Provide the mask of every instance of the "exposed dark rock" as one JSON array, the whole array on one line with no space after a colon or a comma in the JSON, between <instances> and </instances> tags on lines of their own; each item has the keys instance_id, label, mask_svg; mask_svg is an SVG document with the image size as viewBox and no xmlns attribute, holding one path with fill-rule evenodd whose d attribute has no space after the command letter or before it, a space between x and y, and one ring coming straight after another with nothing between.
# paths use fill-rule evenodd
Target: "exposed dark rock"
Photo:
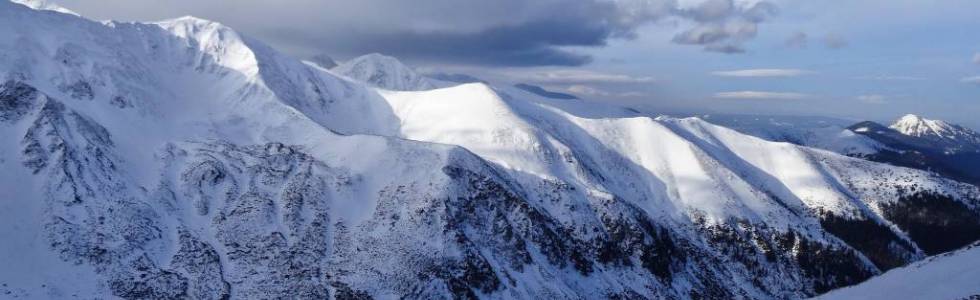
<instances>
[{"instance_id":1,"label":"exposed dark rock","mask_svg":"<svg viewBox=\"0 0 980 300\"><path fill-rule=\"evenodd\" d=\"M189 295L187 293L188 284L187 279L174 272L166 271L160 269L156 266L146 256L142 256L132 262L123 270L116 272L110 273L109 288L113 295L126 299L187 299Z\"/></svg>"},{"instance_id":2,"label":"exposed dark rock","mask_svg":"<svg viewBox=\"0 0 980 300\"><path fill-rule=\"evenodd\" d=\"M346 284L339 282L334 282L330 284L335 289L334 300L372 300L373 298L366 292L358 290L353 290Z\"/></svg>"},{"instance_id":3,"label":"exposed dark rock","mask_svg":"<svg viewBox=\"0 0 980 300\"><path fill-rule=\"evenodd\" d=\"M219 256L212 246L200 241L185 230L180 230L179 235L180 248L173 258L171 268L184 272L188 278L190 296L196 299L230 299L230 285L224 280L222 268Z\"/></svg>"},{"instance_id":4,"label":"exposed dark rock","mask_svg":"<svg viewBox=\"0 0 980 300\"><path fill-rule=\"evenodd\" d=\"M125 97L117 95L117 96L112 97L111 101L110 99L110 104L114 106L122 109L125 108L132 107L132 105Z\"/></svg>"},{"instance_id":5,"label":"exposed dark rock","mask_svg":"<svg viewBox=\"0 0 980 300\"><path fill-rule=\"evenodd\" d=\"M89 83L85 81L80 80L71 84L61 87L62 91L66 93L75 99L84 100L92 100L95 95L92 87Z\"/></svg>"},{"instance_id":6,"label":"exposed dark rock","mask_svg":"<svg viewBox=\"0 0 980 300\"><path fill-rule=\"evenodd\" d=\"M38 98L41 94L34 88L18 81L8 81L0 85L0 122L13 122L18 121L41 104Z\"/></svg>"}]
</instances>

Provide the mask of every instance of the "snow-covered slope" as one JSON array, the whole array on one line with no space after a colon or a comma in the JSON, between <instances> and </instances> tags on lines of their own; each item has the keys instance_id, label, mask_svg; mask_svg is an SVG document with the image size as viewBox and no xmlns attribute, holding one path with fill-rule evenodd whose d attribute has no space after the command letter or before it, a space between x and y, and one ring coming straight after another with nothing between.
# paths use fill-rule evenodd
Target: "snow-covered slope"
<instances>
[{"instance_id":1,"label":"snow-covered slope","mask_svg":"<svg viewBox=\"0 0 980 300\"><path fill-rule=\"evenodd\" d=\"M431 81L433 80L418 73L402 63L396 58L375 53L361 56L342 63L336 67L331 69L336 73L358 81L364 82L377 87L390 90L405 91L410 91L431 90L438 86Z\"/></svg>"},{"instance_id":2,"label":"snow-covered slope","mask_svg":"<svg viewBox=\"0 0 980 300\"><path fill-rule=\"evenodd\" d=\"M910 228L919 225L891 221L906 213L903 198L929 197L968 192L951 198L971 199L976 196L973 187L937 179L928 173L886 166L784 143L772 143L709 124L698 119L588 118L557 108L558 102L507 89L497 90L482 84L470 84L429 92L384 92L401 124L401 136L410 139L460 145L506 169L527 191L550 185L568 186L559 201L544 195L545 209L570 227L580 227L589 217L566 211L570 207L594 207L597 200L608 197L627 206L639 209L670 228L700 228L709 232L748 226L751 232L767 229L801 234L830 246L843 240L864 252L872 270L894 267L916 259L923 254L915 244L922 236L911 237L888 227ZM764 284L762 289L784 296L794 293ZM872 242L856 232L873 231L880 235ZM713 234L694 230L679 235L709 236ZM739 292L759 297L760 290L747 289ZM972 228L980 229L975 221L964 221ZM932 254L936 245L930 244L926 248ZM975 235L968 234L962 245Z\"/></svg>"},{"instance_id":3,"label":"snow-covered slope","mask_svg":"<svg viewBox=\"0 0 980 300\"><path fill-rule=\"evenodd\" d=\"M952 154L964 152L980 152L980 134L970 129L940 120L934 120L926 119L916 115L909 114L902 117L889 126L891 128L903 134L914 137L921 138L930 142L934 143L938 146L946 148L946 152Z\"/></svg>"},{"instance_id":4,"label":"snow-covered slope","mask_svg":"<svg viewBox=\"0 0 980 300\"><path fill-rule=\"evenodd\" d=\"M713 115L704 117L708 121L737 130L744 133L772 141L787 142L799 145L823 149L846 155L894 165L935 172L949 178L973 184L980 184L980 143L976 142L980 135L967 128L935 120L928 120L912 115L907 115L890 127L869 121L860 122L822 117Z\"/></svg>"},{"instance_id":5,"label":"snow-covered slope","mask_svg":"<svg viewBox=\"0 0 980 300\"><path fill-rule=\"evenodd\" d=\"M974 299L980 296L980 244L975 244L963 249L929 258L905 267L892 270L878 277L856 286L839 289L818 297L817 299L931 299Z\"/></svg>"},{"instance_id":6,"label":"snow-covered slope","mask_svg":"<svg viewBox=\"0 0 980 300\"><path fill-rule=\"evenodd\" d=\"M76 15L77 16L78 14L68 9L56 4L49 2L45 0L11 0L12 2L21 4L39 10L44 10L55 11L61 13Z\"/></svg>"},{"instance_id":7,"label":"snow-covered slope","mask_svg":"<svg viewBox=\"0 0 980 300\"><path fill-rule=\"evenodd\" d=\"M380 298L440 299L445 298L800 298L858 282L889 269L972 242L980 235L978 189L924 172L888 166L785 143L769 142L695 119L635 117L625 110L576 100L547 99L513 87L494 88L480 83L406 93L376 88L290 58L219 23L188 17L151 24L100 22L0 1L0 216L0 287L15 298L123 298L127 299ZM929 234L938 230L950 230L943 238Z\"/></svg>"},{"instance_id":8,"label":"snow-covered slope","mask_svg":"<svg viewBox=\"0 0 980 300\"><path fill-rule=\"evenodd\" d=\"M341 273L390 279L379 266L368 272L359 266L377 256L407 261L408 257L430 261L393 275L420 274L421 270L459 271L452 258L467 253L452 245L467 239L432 230L451 241L429 236L418 226L401 226L417 230L412 238L397 238L412 246L446 242L423 255L393 245L374 252L342 253L405 234L365 220L390 217L376 214L383 207L417 213L402 222L416 222L427 212L469 185L452 183L443 167L491 177L490 169L480 159L459 148L371 136L344 136L333 133L351 131L385 132L384 128L365 128L361 117L384 120L384 112L374 110L381 100L374 92L291 60L216 23L187 17L154 24L98 23L63 14L40 12L4 1L0 5L0 75L3 79L0 158L0 189L4 194L3 241L0 283L17 298L95 297L150 298L266 298L277 296L315 297L346 292ZM447 220L431 217L424 227L439 228ZM349 234L367 239L341 242ZM429 293L448 293L440 284Z\"/></svg>"}]
</instances>

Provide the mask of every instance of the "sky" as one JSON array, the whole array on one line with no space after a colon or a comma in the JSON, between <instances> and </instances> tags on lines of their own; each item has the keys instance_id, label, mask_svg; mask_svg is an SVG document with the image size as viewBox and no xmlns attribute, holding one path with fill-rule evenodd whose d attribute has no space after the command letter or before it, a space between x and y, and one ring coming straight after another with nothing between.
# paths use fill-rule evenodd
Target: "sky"
<instances>
[{"instance_id":1,"label":"sky","mask_svg":"<svg viewBox=\"0 0 980 300\"><path fill-rule=\"evenodd\" d=\"M887 122L909 112L980 128L980 9L980 0L859 0L447 0L62 0L54 2L90 18L126 21L154 21L189 15L217 21L265 42L282 51L303 58L323 53L340 61L373 52L394 56L426 73L460 73L499 82L537 84L555 91L574 93L586 99L624 104L648 112L675 114L765 114L826 116Z\"/></svg>"}]
</instances>

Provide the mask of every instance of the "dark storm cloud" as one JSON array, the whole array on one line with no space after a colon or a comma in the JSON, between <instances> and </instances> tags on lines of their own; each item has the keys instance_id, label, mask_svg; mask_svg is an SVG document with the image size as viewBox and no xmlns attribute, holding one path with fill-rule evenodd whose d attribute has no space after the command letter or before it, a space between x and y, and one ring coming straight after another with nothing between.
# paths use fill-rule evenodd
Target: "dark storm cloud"
<instances>
[{"instance_id":1,"label":"dark storm cloud","mask_svg":"<svg viewBox=\"0 0 980 300\"><path fill-rule=\"evenodd\" d=\"M406 59L441 63L509 66L528 66L551 65L574 66L589 63L592 58L573 49L577 47L602 47L612 39L629 39L635 37L637 27L668 18L686 20L690 27L677 35L673 42L701 46L710 51L729 53L743 52L743 43L756 35L757 25L775 12L775 7L765 1L749 6L737 5L731 0L707 0L695 7L681 8L675 0L427 0L406 1L388 0L288 0L276 1L242 0L235 1L197 0L154 1L150 0L61 0L61 4L92 17L131 20L153 20L189 15L216 20L271 43L276 47L295 54L306 56L324 52L343 58L370 52L380 52Z\"/></svg>"},{"instance_id":2,"label":"dark storm cloud","mask_svg":"<svg viewBox=\"0 0 980 300\"><path fill-rule=\"evenodd\" d=\"M448 31L426 32L403 31L383 32L366 32L350 36L336 37L311 38L302 31L291 31L288 37L292 42L306 44L315 48L332 49L354 54L374 52L381 52L389 55L420 60L447 61L468 64L521 66L552 65L573 66L586 64L593 59L589 56L562 49L563 46L603 46L611 37L624 33L604 24L571 18L537 20L510 26L499 26L472 32L454 32Z\"/></svg>"}]
</instances>

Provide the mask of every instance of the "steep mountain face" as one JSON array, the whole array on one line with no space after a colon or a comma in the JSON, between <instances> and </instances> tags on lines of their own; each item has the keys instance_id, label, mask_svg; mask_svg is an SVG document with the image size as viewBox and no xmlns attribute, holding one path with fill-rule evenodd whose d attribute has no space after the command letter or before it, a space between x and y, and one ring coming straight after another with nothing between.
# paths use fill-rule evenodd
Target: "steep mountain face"
<instances>
[{"instance_id":1,"label":"steep mountain face","mask_svg":"<svg viewBox=\"0 0 980 300\"><path fill-rule=\"evenodd\" d=\"M358 57L343 63L332 70L337 74L384 89L402 91L415 91L436 89L436 85L431 80L419 74L393 57L383 55L375 53Z\"/></svg>"},{"instance_id":2,"label":"steep mountain face","mask_svg":"<svg viewBox=\"0 0 980 300\"><path fill-rule=\"evenodd\" d=\"M0 291L13 298L230 299L277 298L526 298L801 298L859 282L888 270L980 239L980 189L920 171L890 166L789 144L764 141L695 119L625 117L623 110L575 100L552 100L512 87L496 88L477 83L425 91L395 91L373 85L411 82L379 80L357 83L285 56L218 23L188 17L151 24L89 21L79 17L0 1L0 194L0 261ZM396 64L385 64L380 74L400 74Z\"/></svg>"},{"instance_id":3,"label":"steep mountain face","mask_svg":"<svg viewBox=\"0 0 980 300\"><path fill-rule=\"evenodd\" d=\"M975 299L980 298L980 285L977 280L980 276L980 244L974 244L963 249L929 258L905 267L896 269L858 285L842 289L823 295L817 299L867 299L871 298L892 299Z\"/></svg>"}]
</instances>

